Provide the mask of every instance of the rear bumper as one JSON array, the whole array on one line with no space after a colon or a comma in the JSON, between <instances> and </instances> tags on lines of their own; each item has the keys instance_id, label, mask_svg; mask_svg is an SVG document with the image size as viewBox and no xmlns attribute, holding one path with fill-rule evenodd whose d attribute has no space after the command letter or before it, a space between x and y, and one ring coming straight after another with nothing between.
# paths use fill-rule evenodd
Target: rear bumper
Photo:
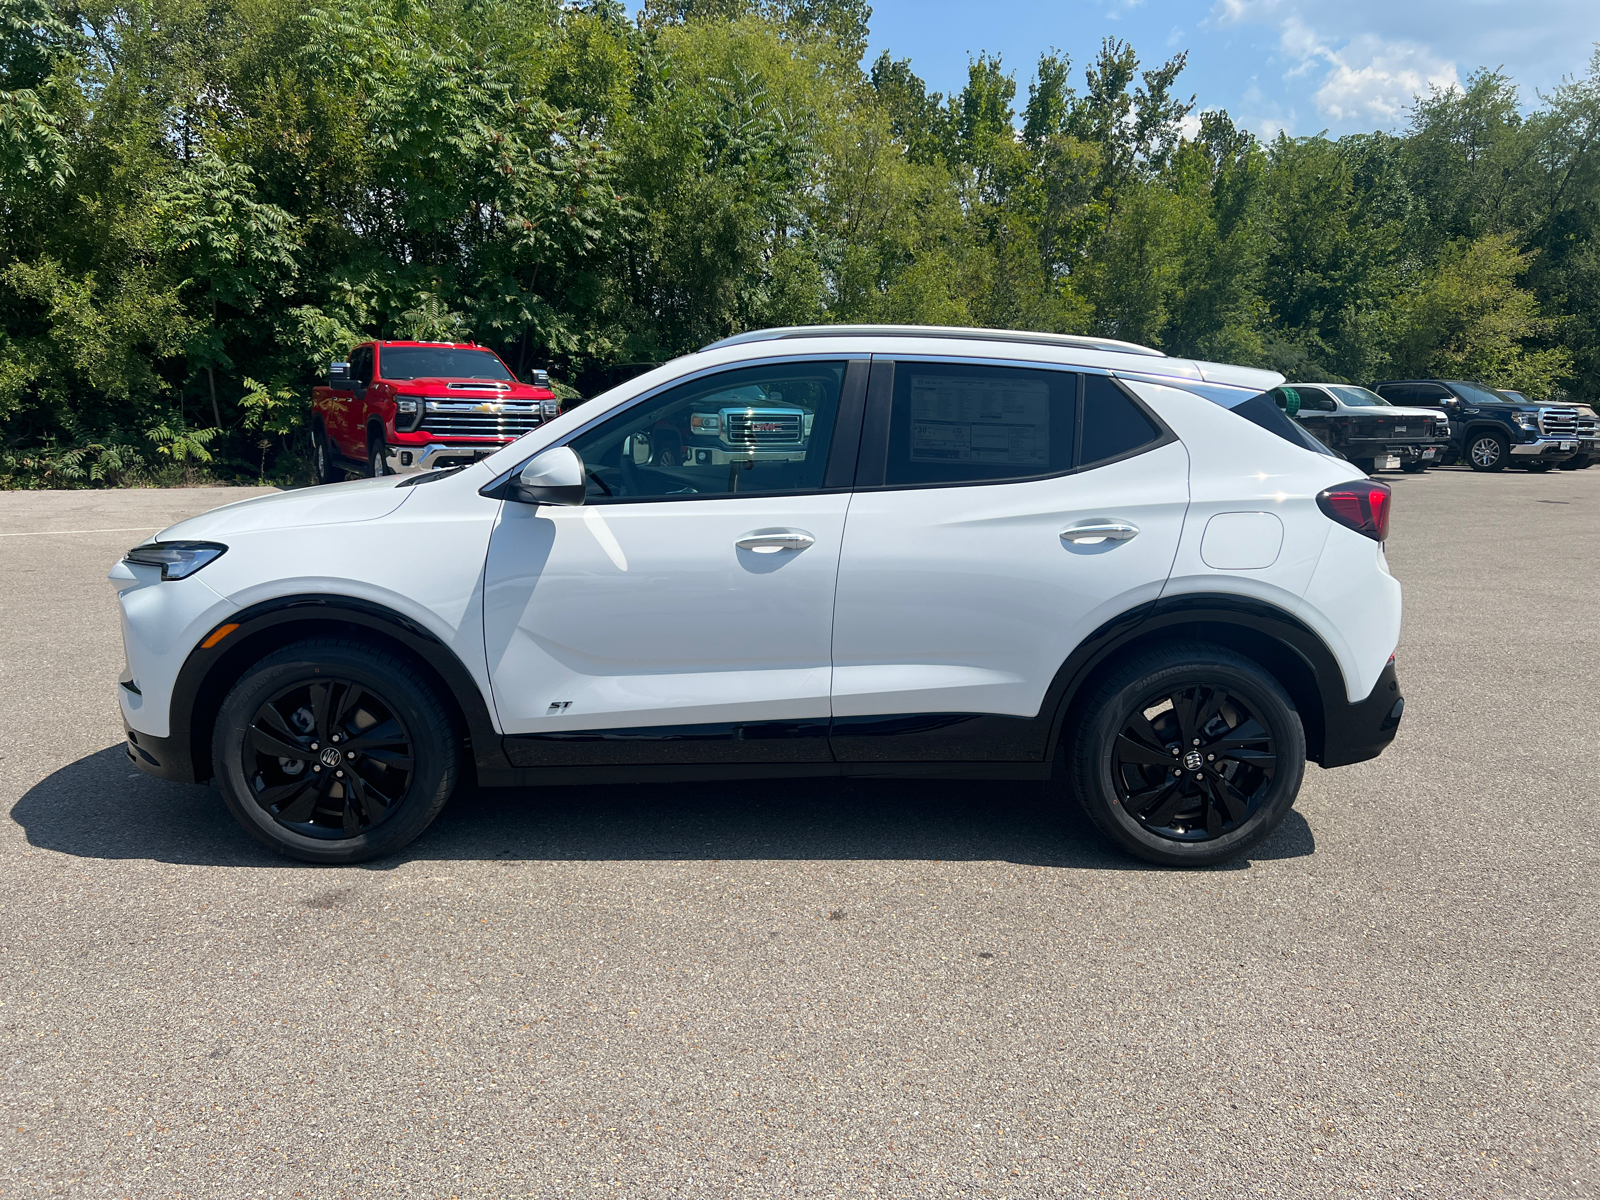
<instances>
[{"instance_id":1,"label":"rear bumper","mask_svg":"<svg viewBox=\"0 0 1600 1200\"><path fill-rule=\"evenodd\" d=\"M1447 440L1411 442L1402 442L1386 439L1351 439L1342 449L1347 457L1379 457L1394 455L1407 459L1437 460L1442 457L1449 444Z\"/></svg>"},{"instance_id":2,"label":"rear bumper","mask_svg":"<svg viewBox=\"0 0 1600 1200\"><path fill-rule=\"evenodd\" d=\"M1404 709L1404 700L1398 687L1395 664L1392 660L1385 667L1368 697L1356 703L1346 705L1339 711L1325 711L1323 749L1320 765L1329 768L1355 763L1377 757L1395 737Z\"/></svg>"}]
</instances>

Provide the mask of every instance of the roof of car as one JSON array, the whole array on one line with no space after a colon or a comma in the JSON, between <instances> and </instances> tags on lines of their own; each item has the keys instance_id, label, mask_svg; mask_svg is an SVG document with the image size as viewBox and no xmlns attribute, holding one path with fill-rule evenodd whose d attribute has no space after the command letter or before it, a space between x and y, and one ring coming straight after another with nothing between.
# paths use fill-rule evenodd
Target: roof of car
<instances>
[{"instance_id":1,"label":"roof of car","mask_svg":"<svg viewBox=\"0 0 1600 1200\"><path fill-rule=\"evenodd\" d=\"M719 340L702 348L708 350L756 342L802 338L878 336L904 338L934 338L1022 343L1092 349L1162 358L1167 357L1162 351L1130 342L1090 336L987 328L904 325L837 324L781 327L750 331Z\"/></svg>"},{"instance_id":2,"label":"roof of car","mask_svg":"<svg viewBox=\"0 0 1600 1200\"><path fill-rule=\"evenodd\" d=\"M699 351L714 361L732 361L735 356L780 357L795 353L814 354L824 345L827 353L959 356L964 358L1033 361L1064 366L1086 366L1152 382L1182 381L1180 386L1217 384L1262 392L1280 383L1284 377L1276 371L1173 357L1153 348L1107 338L1028 331L931 326L875 325L816 325L750 331L713 343Z\"/></svg>"}]
</instances>

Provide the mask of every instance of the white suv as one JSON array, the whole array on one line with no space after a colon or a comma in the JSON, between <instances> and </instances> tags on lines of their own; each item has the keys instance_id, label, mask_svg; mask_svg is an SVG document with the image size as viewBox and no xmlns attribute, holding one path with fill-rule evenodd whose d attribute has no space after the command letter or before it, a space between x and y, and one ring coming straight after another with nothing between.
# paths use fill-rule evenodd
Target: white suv
<instances>
[{"instance_id":1,"label":"white suv","mask_svg":"<svg viewBox=\"0 0 1600 1200\"><path fill-rule=\"evenodd\" d=\"M167 780L216 781L240 822L261 841L308 862L355 862L398 850L428 826L464 775L483 785L850 775L1059 780L1107 835L1133 853L1162 864L1206 865L1241 854L1270 833L1294 803L1308 757L1326 768L1374 757L1392 740L1403 709L1393 664L1402 604L1383 552L1391 492L1325 451L1273 403L1278 374L1179 359L1117 341L1029 333L883 326L774 329L727 339L628 382L471 466L244 500L171 527L116 565L128 667L118 690L133 762Z\"/></svg>"}]
</instances>

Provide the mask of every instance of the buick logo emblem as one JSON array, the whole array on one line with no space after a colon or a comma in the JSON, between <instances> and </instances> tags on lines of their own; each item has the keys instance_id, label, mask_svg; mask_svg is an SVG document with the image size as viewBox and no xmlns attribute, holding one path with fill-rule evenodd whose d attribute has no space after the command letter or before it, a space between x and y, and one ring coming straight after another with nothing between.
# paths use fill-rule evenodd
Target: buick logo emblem
<instances>
[{"instance_id":1,"label":"buick logo emblem","mask_svg":"<svg viewBox=\"0 0 1600 1200\"><path fill-rule=\"evenodd\" d=\"M1186 769L1193 771L1198 771L1202 767L1203 761L1201 754L1196 750L1192 750L1183 757L1183 764Z\"/></svg>"},{"instance_id":2,"label":"buick logo emblem","mask_svg":"<svg viewBox=\"0 0 1600 1200\"><path fill-rule=\"evenodd\" d=\"M330 768L338 766L342 760L341 752L337 748L330 746L321 751L320 760L323 765Z\"/></svg>"}]
</instances>

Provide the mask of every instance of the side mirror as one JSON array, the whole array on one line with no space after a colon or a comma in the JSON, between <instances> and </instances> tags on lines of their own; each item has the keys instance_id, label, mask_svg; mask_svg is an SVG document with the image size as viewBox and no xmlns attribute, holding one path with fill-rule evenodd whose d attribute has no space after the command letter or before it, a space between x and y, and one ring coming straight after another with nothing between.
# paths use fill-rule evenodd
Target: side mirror
<instances>
[{"instance_id":1,"label":"side mirror","mask_svg":"<svg viewBox=\"0 0 1600 1200\"><path fill-rule=\"evenodd\" d=\"M330 363L328 374L328 387L333 390L347 390L351 387L350 372L350 364L346 361L335 361Z\"/></svg>"},{"instance_id":2,"label":"side mirror","mask_svg":"<svg viewBox=\"0 0 1600 1200\"><path fill-rule=\"evenodd\" d=\"M523 503L580 506L584 504L586 489L586 473L581 457L570 446L559 446L542 452L529 461L514 479L509 497Z\"/></svg>"}]
</instances>

